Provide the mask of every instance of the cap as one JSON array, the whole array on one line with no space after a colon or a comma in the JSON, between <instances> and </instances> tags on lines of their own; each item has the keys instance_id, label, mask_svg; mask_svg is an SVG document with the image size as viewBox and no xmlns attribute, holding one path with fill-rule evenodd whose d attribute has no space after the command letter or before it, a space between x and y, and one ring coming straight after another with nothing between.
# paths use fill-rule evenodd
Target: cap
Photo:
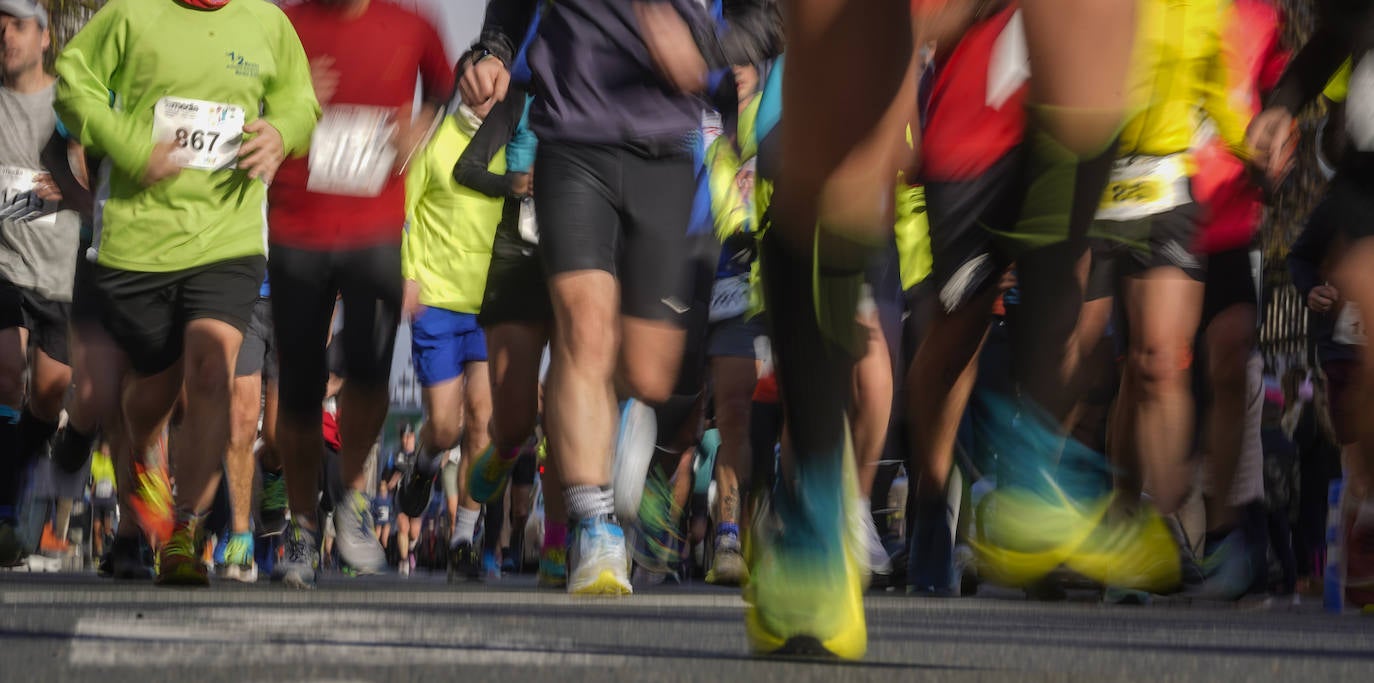
<instances>
[{"instance_id":1,"label":"cap","mask_svg":"<svg viewBox=\"0 0 1374 683\"><path fill-rule=\"evenodd\" d=\"M402 435L410 435L414 434L415 430L413 424L407 421L402 423L398 432ZM1 3L5 0L0 0Z\"/></svg>"},{"instance_id":2,"label":"cap","mask_svg":"<svg viewBox=\"0 0 1374 683\"><path fill-rule=\"evenodd\" d=\"M49 25L49 18L46 10L34 0L0 0L0 14L7 15L23 19L35 18L41 27L47 29Z\"/></svg>"}]
</instances>

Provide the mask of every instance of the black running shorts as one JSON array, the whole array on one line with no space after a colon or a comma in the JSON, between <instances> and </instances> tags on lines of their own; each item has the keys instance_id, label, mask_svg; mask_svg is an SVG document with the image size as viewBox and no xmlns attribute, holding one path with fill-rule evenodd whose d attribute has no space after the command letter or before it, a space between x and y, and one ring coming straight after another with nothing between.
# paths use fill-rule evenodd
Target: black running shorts
<instances>
[{"instance_id":1,"label":"black running shorts","mask_svg":"<svg viewBox=\"0 0 1374 683\"><path fill-rule=\"evenodd\" d=\"M96 265L92 273L94 285L99 294L104 326L128 357L133 370L142 375L154 375L169 369L182 357L185 327L195 319L212 319L227 323L242 333L249 325L264 271L265 258L259 254L217 262L180 271L149 273L114 269Z\"/></svg>"},{"instance_id":2,"label":"black running shorts","mask_svg":"<svg viewBox=\"0 0 1374 683\"><path fill-rule=\"evenodd\" d=\"M655 144L593 145L541 142L534 172L538 189L535 198L540 227L540 251L547 275L599 269L615 276L621 285L621 312L630 317L677 322L691 307L691 284L688 277L687 234L696 187L694 161L684 140Z\"/></svg>"}]
</instances>

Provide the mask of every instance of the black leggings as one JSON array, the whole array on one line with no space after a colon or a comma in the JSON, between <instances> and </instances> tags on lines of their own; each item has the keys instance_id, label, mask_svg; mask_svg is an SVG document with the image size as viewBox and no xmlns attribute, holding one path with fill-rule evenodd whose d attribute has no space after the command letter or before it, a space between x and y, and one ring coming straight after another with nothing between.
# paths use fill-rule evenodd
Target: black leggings
<instances>
[{"instance_id":1,"label":"black leggings","mask_svg":"<svg viewBox=\"0 0 1374 683\"><path fill-rule=\"evenodd\" d=\"M349 380L369 387L386 386L389 382L395 338L400 319L403 285L399 245L386 245L362 249L335 251L315 251L273 246L270 253L269 270L272 289L272 311L279 356L279 396L281 413L301 422L319 423L327 379L326 344L336 299L341 296L345 318L340 337L345 375Z\"/></svg>"}]
</instances>

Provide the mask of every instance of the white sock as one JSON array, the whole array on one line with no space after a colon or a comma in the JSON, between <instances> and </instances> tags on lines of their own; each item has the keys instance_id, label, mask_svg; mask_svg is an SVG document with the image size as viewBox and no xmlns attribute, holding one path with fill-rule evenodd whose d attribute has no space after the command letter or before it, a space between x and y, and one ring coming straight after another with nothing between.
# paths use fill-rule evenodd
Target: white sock
<instances>
[{"instance_id":1,"label":"white sock","mask_svg":"<svg viewBox=\"0 0 1374 683\"><path fill-rule=\"evenodd\" d=\"M480 515L480 510L469 510L459 506L456 515L456 521L450 543L451 548L465 542L471 543L475 534L476 525Z\"/></svg>"}]
</instances>

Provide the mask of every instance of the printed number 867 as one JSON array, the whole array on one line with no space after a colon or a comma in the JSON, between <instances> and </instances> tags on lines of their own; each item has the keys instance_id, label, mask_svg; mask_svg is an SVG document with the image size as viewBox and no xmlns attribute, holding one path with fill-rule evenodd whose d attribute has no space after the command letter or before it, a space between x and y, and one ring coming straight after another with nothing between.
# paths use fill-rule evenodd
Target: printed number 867
<instances>
[{"instance_id":1,"label":"printed number 867","mask_svg":"<svg viewBox=\"0 0 1374 683\"><path fill-rule=\"evenodd\" d=\"M175 133L177 146L184 148L189 147L193 150L198 152L202 151L213 152L220 136L220 133L182 128L178 128ZM207 147L207 137L209 138Z\"/></svg>"}]
</instances>

